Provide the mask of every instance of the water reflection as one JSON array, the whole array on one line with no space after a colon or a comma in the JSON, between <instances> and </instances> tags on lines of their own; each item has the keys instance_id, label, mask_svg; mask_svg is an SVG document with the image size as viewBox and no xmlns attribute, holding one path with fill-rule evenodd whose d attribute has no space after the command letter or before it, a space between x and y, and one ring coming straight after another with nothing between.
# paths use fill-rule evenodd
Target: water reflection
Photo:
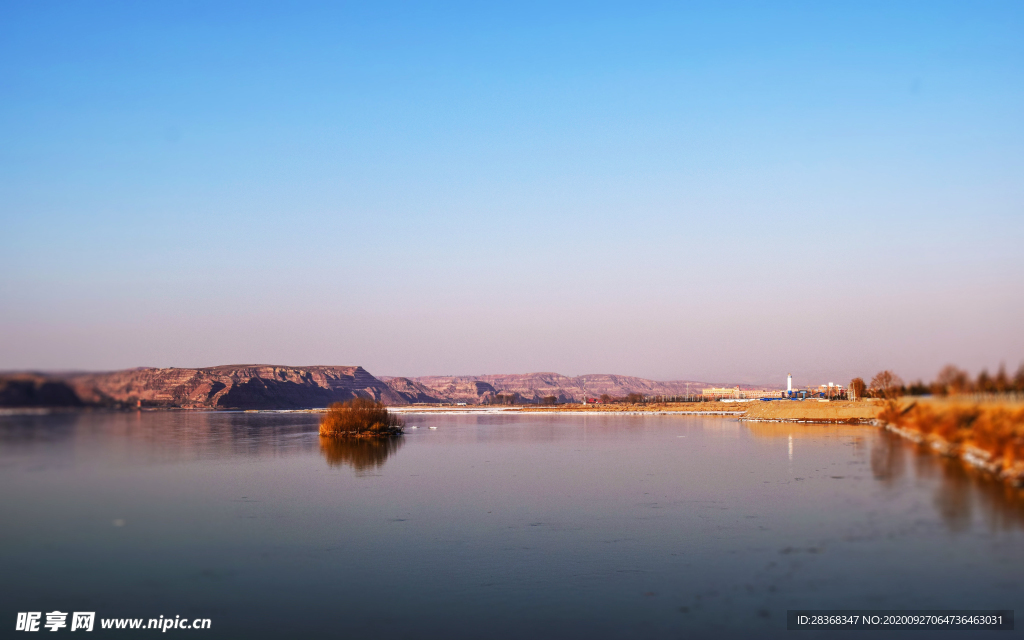
<instances>
[{"instance_id":1,"label":"water reflection","mask_svg":"<svg viewBox=\"0 0 1024 640\"><path fill-rule=\"evenodd\" d=\"M336 438L320 437L320 448L329 466L351 466L355 471L357 476L365 475L382 467L386 460L400 448L403 441L402 437L379 438Z\"/></svg>"},{"instance_id":2,"label":"water reflection","mask_svg":"<svg viewBox=\"0 0 1024 640\"><path fill-rule=\"evenodd\" d=\"M64 453L80 457L87 454L164 463L237 456L268 457L300 454L315 448L315 433L318 428L319 415L303 413L256 413L181 411L149 412L126 412L88 411L44 414L0 415L0 456L21 459L33 455L50 458Z\"/></svg>"},{"instance_id":3,"label":"water reflection","mask_svg":"<svg viewBox=\"0 0 1024 640\"><path fill-rule=\"evenodd\" d=\"M982 519L990 530L1007 530L1024 528L1024 492L1005 483L998 481L955 458L939 457L922 447L915 447L915 461L919 476L930 474L938 476L940 483L935 496L935 503L950 529L956 531L966 531L975 517Z\"/></svg>"},{"instance_id":4,"label":"water reflection","mask_svg":"<svg viewBox=\"0 0 1024 640\"><path fill-rule=\"evenodd\" d=\"M925 445L914 444L890 433L879 431L872 447L871 464L874 477L889 489L902 482L914 480L935 485L933 503L944 524L953 532L967 532L978 518L989 531L1019 529L1024 528L1024 492L995 479L955 458L938 455Z\"/></svg>"},{"instance_id":5,"label":"water reflection","mask_svg":"<svg viewBox=\"0 0 1024 640\"><path fill-rule=\"evenodd\" d=\"M729 418L677 416L408 416L416 431L396 440L320 441L317 414L158 412L84 413L0 419L0 575L0 600L12 611L28 611L51 602L104 615L134 616L163 611L211 617L220 628L212 637L329 637L343 618L352 636L384 639L414 637L475 638L483 628L496 640L538 636L603 638L788 637L779 620L790 606L813 608L1007 607L1022 600L1019 567L1024 560L1024 528L1019 499L1004 487L872 427L740 423ZM317 604L326 592L334 595L328 610ZM1007 528L996 536L985 526Z\"/></svg>"},{"instance_id":6,"label":"water reflection","mask_svg":"<svg viewBox=\"0 0 1024 640\"><path fill-rule=\"evenodd\" d=\"M758 437L773 438L791 437L795 439L809 438L818 439L825 437L851 437L860 439L872 433L872 428L858 425L836 424L817 424L770 422L745 422L741 423L750 433Z\"/></svg>"},{"instance_id":7,"label":"water reflection","mask_svg":"<svg viewBox=\"0 0 1024 640\"><path fill-rule=\"evenodd\" d=\"M957 533L970 531L972 527L979 526L990 531L1024 529L1024 491L997 480L957 459L939 455L924 445L918 445L891 433L871 426L805 424L801 423L766 423L746 422L745 426L752 435L761 438L788 438L789 460L793 459L794 446L799 450L799 440L823 442L828 439L840 439L851 445L855 453L870 445L870 466L872 477L887 491L897 492L904 490L907 484L914 483L933 491L932 503L943 524L951 531Z\"/></svg>"},{"instance_id":8,"label":"water reflection","mask_svg":"<svg viewBox=\"0 0 1024 640\"><path fill-rule=\"evenodd\" d=\"M895 436L883 431L875 440L871 452L871 468L874 478L890 488L906 475L906 450L901 441Z\"/></svg>"}]
</instances>

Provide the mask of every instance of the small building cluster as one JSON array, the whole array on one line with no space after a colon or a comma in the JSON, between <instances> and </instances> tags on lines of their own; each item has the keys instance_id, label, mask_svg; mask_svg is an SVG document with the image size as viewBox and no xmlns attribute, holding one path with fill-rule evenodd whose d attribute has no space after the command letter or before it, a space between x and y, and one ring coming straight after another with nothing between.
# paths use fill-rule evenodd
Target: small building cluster
<instances>
[{"instance_id":1,"label":"small building cluster","mask_svg":"<svg viewBox=\"0 0 1024 640\"><path fill-rule=\"evenodd\" d=\"M738 386L730 388L728 387L718 387L706 388L702 390L702 395L707 398L718 399L749 399L772 398L780 398L785 397L785 392L778 390L756 389L742 389Z\"/></svg>"},{"instance_id":2,"label":"small building cluster","mask_svg":"<svg viewBox=\"0 0 1024 640\"><path fill-rule=\"evenodd\" d=\"M732 387L714 387L702 389L702 396L707 400L721 400L725 401L752 400L758 399L763 400L790 399L799 400L811 398L820 399L854 399L849 397L850 391L841 385L831 383L820 385L816 388L794 389L793 384L792 373L787 376L787 387L785 391L768 389L742 389L738 386Z\"/></svg>"}]
</instances>

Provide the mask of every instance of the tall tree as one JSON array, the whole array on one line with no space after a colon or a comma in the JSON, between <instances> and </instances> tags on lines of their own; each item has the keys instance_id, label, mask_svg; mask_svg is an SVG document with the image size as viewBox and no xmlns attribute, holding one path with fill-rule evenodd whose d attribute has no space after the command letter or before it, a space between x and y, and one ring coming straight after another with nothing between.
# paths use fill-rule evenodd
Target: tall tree
<instances>
[{"instance_id":1,"label":"tall tree","mask_svg":"<svg viewBox=\"0 0 1024 640\"><path fill-rule=\"evenodd\" d=\"M855 398L860 399L865 396L866 384L862 378L858 377L851 380L849 387L852 391Z\"/></svg>"},{"instance_id":2,"label":"tall tree","mask_svg":"<svg viewBox=\"0 0 1024 640\"><path fill-rule=\"evenodd\" d=\"M932 385L932 392L940 395L950 395L964 393L970 390L970 380L966 372L951 364L944 367L939 373L935 381Z\"/></svg>"},{"instance_id":3,"label":"tall tree","mask_svg":"<svg viewBox=\"0 0 1024 640\"><path fill-rule=\"evenodd\" d=\"M895 374L889 370L885 370L875 375L872 379L869 388L874 396L889 399L897 398L900 394L903 386L903 381Z\"/></svg>"}]
</instances>

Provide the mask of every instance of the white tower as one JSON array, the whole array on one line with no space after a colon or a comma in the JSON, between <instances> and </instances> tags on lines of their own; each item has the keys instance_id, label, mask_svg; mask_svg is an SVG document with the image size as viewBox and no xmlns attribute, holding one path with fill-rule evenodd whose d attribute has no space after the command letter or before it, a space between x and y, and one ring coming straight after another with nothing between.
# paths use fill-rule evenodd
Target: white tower
<instances>
[{"instance_id":1,"label":"white tower","mask_svg":"<svg viewBox=\"0 0 1024 640\"><path fill-rule=\"evenodd\" d=\"M793 390L792 383L792 375L788 373L787 384L787 394L791 394Z\"/></svg>"}]
</instances>

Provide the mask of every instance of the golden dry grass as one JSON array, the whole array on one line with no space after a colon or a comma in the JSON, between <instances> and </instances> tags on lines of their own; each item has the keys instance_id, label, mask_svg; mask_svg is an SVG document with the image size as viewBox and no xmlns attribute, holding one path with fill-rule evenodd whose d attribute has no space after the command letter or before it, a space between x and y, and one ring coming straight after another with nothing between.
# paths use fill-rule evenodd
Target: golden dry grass
<instances>
[{"instance_id":1,"label":"golden dry grass","mask_svg":"<svg viewBox=\"0 0 1024 640\"><path fill-rule=\"evenodd\" d=\"M390 413L384 405L371 399L357 398L345 402L332 404L321 420L319 432L321 436L329 437L376 436L389 436L401 434L405 423L397 416Z\"/></svg>"},{"instance_id":2,"label":"golden dry grass","mask_svg":"<svg viewBox=\"0 0 1024 640\"><path fill-rule=\"evenodd\" d=\"M982 454L993 467L1000 469L1003 477L1018 480L1024 477L1024 407L1018 404L974 403L958 401L954 398L948 401L903 403L888 402L877 418L885 424L904 430L915 432L933 441L938 441L949 446L951 452L973 451Z\"/></svg>"}]
</instances>

